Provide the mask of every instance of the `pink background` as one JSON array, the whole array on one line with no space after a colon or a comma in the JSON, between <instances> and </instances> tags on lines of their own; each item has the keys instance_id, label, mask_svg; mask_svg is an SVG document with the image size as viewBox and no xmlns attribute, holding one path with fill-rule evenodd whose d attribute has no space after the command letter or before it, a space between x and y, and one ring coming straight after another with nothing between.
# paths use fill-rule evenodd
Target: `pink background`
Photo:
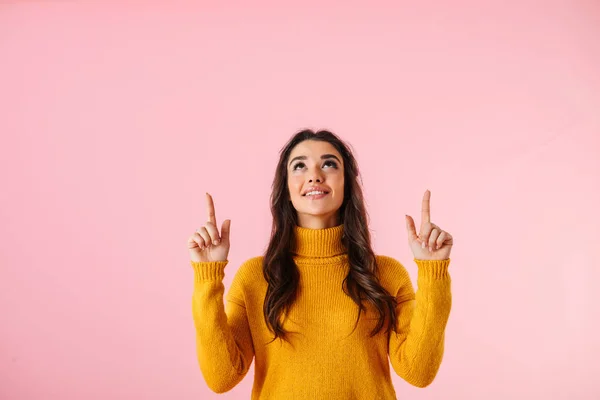
<instances>
[{"instance_id":1,"label":"pink background","mask_svg":"<svg viewBox=\"0 0 600 400\"><path fill-rule=\"evenodd\" d=\"M0 6L0 131L2 135L0 233L0 399L248 399L255 367L235 389L221 396L208 391L197 364L191 306L192 275L185 241L206 219L204 192L214 195L218 222L232 218L232 248L225 280L226 289L241 262L264 251L270 230L269 193L279 149L299 128L330 129L352 144L362 170L376 253L394 256L406 266L416 283L416 268L407 244L404 214L409 213L419 225L422 192L431 189L432 220L456 238L452 254L453 308L447 330L446 354L435 382L426 389L413 388L395 375L393 380L400 399L600 399L599 264L600 180L600 5L597 1L432 2L326 3L314 1L285 6L273 1L222 5L185 2L3 2Z\"/></svg>"}]
</instances>

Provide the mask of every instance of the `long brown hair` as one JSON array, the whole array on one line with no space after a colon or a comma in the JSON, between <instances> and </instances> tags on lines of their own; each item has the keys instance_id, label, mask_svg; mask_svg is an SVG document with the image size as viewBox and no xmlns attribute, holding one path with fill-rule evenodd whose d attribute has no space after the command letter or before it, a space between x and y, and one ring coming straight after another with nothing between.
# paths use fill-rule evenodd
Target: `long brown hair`
<instances>
[{"instance_id":1,"label":"long brown hair","mask_svg":"<svg viewBox=\"0 0 600 400\"><path fill-rule=\"evenodd\" d=\"M287 341L287 332L283 328L280 318L283 313L289 311L297 296L299 277L299 273L291 252L291 247L295 240L295 227L297 223L297 213L291 201L287 184L287 163L292 149L301 142L307 140L325 141L333 145L343 158L344 172L344 199L339 211L340 223L344 223L342 240L348 253L349 271L343 282L343 290L358 306L358 313L355 330L362 311L367 309L361 301L365 300L374 306L379 314L378 323L371 333L371 337L380 332L389 316L386 333L396 326L395 308L398 302L378 281L375 255L371 247L371 240L368 225L368 215L365 207L357 163L348 145L332 132L325 130L314 131L306 128L296 133L281 150L272 187L271 202L271 210L273 221L270 240L263 261L263 274L268 286L263 307L263 313L268 327L275 335L273 340L280 338Z\"/></svg>"}]
</instances>

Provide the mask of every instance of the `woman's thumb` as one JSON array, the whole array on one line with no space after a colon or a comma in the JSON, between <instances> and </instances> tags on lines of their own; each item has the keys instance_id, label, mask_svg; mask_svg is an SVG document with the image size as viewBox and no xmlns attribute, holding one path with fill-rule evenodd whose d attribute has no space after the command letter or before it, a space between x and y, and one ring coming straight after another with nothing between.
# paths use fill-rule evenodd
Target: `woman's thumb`
<instances>
[{"instance_id":1,"label":"woman's thumb","mask_svg":"<svg viewBox=\"0 0 600 400\"><path fill-rule=\"evenodd\" d=\"M221 231L221 238L224 240L229 241L230 236L230 232L231 220L227 219L223 221Z\"/></svg>"},{"instance_id":2,"label":"woman's thumb","mask_svg":"<svg viewBox=\"0 0 600 400\"><path fill-rule=\"evenodd\" d=\"M411 216L405 215L406 225L409 239L414 240L414 239L417 235L416 234L416 230L414 222Z\"/></svg>"}]
</instances>

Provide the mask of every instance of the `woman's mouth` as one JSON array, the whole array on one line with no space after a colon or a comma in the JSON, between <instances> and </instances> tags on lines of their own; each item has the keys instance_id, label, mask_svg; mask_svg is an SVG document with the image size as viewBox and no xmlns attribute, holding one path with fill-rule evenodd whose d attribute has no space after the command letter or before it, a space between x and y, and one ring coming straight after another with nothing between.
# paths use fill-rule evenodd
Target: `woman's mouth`
<instances>
[{"instance_id":1,"label":"woman's mouth","mask_svg":"<svg viewBox=\"0 0 600 400\"><path fill-rule=\"evenodd\" d=\"M328 193L326 192L321 192L312 194L310 193L305 195L304 197L306 197L311 200L316 200L324 198Z\"/></svg>"}]
</instances>

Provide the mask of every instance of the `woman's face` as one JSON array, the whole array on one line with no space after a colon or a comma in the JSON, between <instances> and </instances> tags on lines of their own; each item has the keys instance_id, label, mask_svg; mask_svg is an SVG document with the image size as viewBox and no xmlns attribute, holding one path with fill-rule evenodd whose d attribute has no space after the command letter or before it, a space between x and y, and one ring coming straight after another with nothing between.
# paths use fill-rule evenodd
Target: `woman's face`
<instances>
[{"instance_id":1,"label":"woman's face","mask_svg":"<svg viewBox=\"0 0 600 400\"><path fill-rule=\"evenodd\" d=\"M344 188L344 168L342 157L330 143L322 141L310 140L305 140L294 147L291 152L287 164L288 178L287 182L291 200L298 215L298 226L314 229L322 229L339 225L339 218L338 211L343 202ZM310 193L313 187L322 193Z\"/></svg>"}]
</instances>

